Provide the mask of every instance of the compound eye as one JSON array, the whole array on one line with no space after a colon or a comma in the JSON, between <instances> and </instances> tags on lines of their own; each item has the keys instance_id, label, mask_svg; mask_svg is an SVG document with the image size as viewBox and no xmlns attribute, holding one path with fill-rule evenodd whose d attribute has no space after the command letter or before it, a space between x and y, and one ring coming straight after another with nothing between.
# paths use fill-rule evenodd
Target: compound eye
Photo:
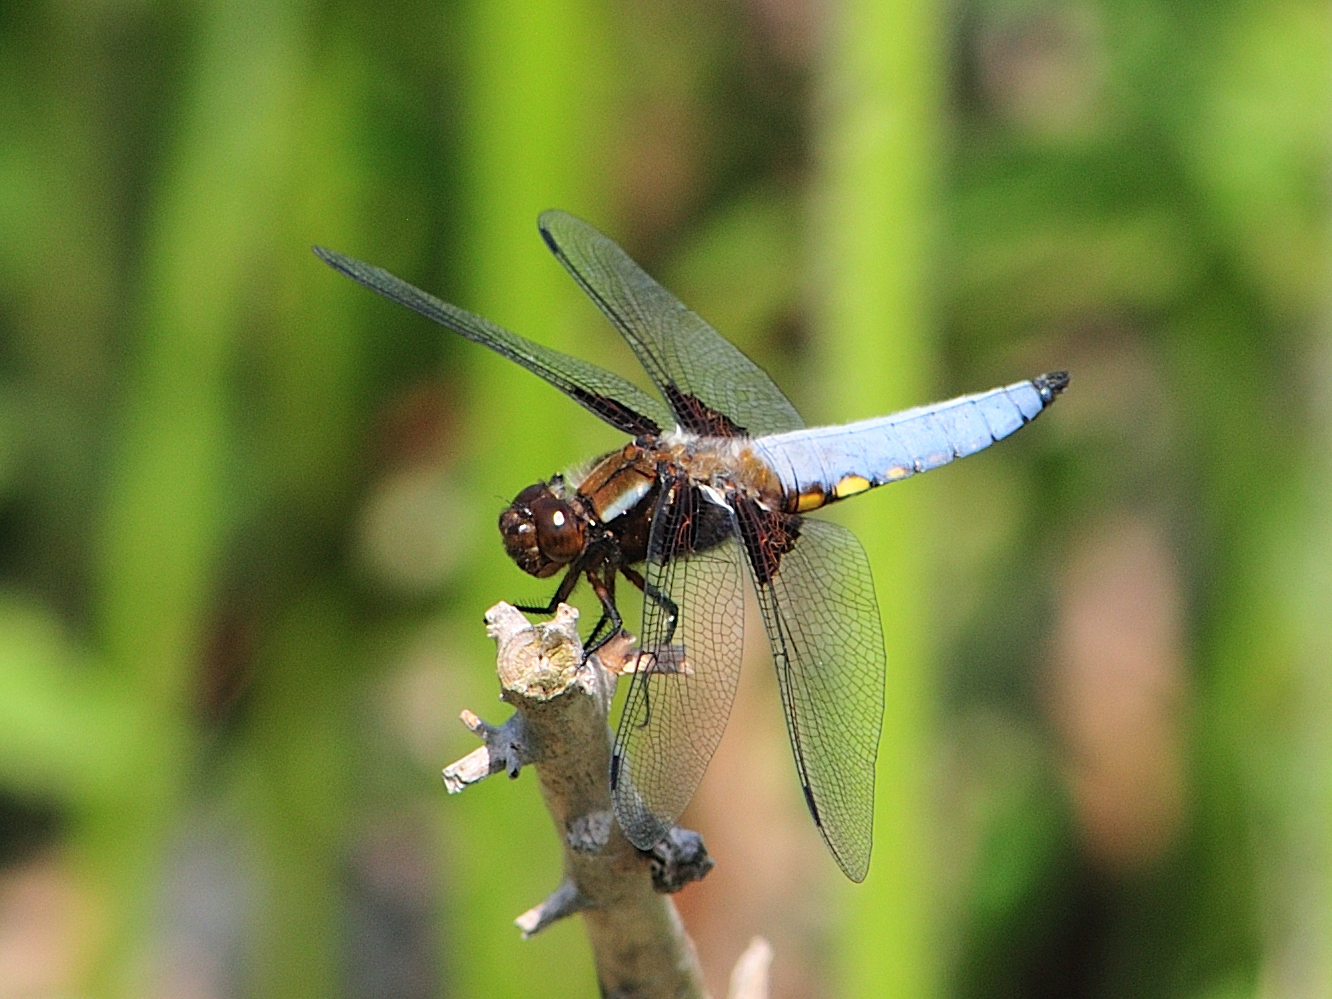
<instances>
[{"instance_id":1,"label":"compound eye","mask_svg":"<svg viewBox=\"0 0 1332 999\"><path fill-rule=\"evenodd\" d=\"M547 493L530 504L536 527L538 544L544 556L557 564L568 564L582 553L584 545L584 525L566 502Z\"/></svg>"}]
</instances>

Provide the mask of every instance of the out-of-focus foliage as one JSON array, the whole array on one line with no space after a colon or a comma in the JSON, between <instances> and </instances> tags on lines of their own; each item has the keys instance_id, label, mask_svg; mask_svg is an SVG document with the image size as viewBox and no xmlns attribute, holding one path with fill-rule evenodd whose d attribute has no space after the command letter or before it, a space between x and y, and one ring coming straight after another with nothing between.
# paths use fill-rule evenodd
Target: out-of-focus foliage
<instances>
[{"instance_id":1,"label":"out-of-focus foliage","mask_svg":"<svg viewBox=\"0 0 1332 999\"><path fill-rule=\"evenodd\" d=\"M552 205L589 217L766 367L811 422L866 416L1067 366L1073 386L1037 425L981 456L846 505L875 566L891 659L874 868L864 887L843 886L802 809L765 653L756 633L729 734L688 816L720 863L679 900L716 990L752 934L775 942L774 993L998 997L1296 997L1332 995L1332 352L1328 331L1332 21L1313 0L970 0L951 7L760 0L394 4L62 4L17 0L0 11L0 996L586 996L596 988L576 919L522 944L509 922L559 882L556 842L529 777L445 799L436 771L472 747L457 711L501 717L480 614L499 598L541 603L549 592L505 561L492 521L517 490L615 443L612 432L530 376L339 279L307 251L318 242L369 260L536 339L637 377L631 356L540 245L533 220Z\"/></svg>"}]
</instances>

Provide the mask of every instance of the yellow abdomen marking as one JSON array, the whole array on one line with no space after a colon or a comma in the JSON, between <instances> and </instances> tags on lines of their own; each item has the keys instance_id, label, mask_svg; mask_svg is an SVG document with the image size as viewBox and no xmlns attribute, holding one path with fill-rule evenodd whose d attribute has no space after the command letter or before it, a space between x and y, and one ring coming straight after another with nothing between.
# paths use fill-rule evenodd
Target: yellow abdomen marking
<instances>
[{"instance_id":1,"label":"yellow abdomen marking","mask_svg":"<svg viewBox=\"0 0 1332 999\"><path fill-rule=\"evenodd\" d=\"M801 513L816 509L826 504L826 497L822 487L816 487L808 491L800 493L797 498L796 507L796 512Z\"/></svg>"},{"instance_id":2,"label":"yellow abdomen marking","mask_svg":"<svg viewBox=\"0 0 1332 999\"><path fill-rule=\"evenodd\" d=\"M836 484L833 491L836 498L841 499L864 492L871 487L870 481L861 476L852 474L844 477Z\"/></svg>"}]
</instances>

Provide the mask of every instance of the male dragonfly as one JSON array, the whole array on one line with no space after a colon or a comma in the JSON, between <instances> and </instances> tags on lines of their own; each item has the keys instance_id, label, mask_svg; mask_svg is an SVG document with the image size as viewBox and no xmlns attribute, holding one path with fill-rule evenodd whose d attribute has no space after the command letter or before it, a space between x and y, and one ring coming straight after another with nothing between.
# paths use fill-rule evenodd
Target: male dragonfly
<instances>
[{"instance_id":1,"label":"male dragonfly","mask_svg":"<svg viewBox=\"0 0 1332 999\"><path fill-rule=\"evenodd\" d=\"M522 570L541 578L566 571L548 607L526 609L548 614L586 578L604 610L587 646L593 651L622 628L614 588L620 574L644 592L640 650L616 734L610 777L617 820L636 847L650 849L665 836L690 800L721 737L736 691L741 659L746 574L757 596L775 664L788 733L807 807L836 862L853 882L865 879L871 851L875 764L885 696L885 649L869 563L855 536L839 525L806 516L819 507L974 453L1015 432L1042 412L1069 383L1061 371L993 390L846 425L809 428L765 372L643 271L621 248L588 224L562 211L546 211L539 219L540 232L553 254L625 338L666 404L614 373L547 348L417 289L379 268L319 247L314 251L338 272L525 367L633 439L572 482L559 475L524 489L498 519L505 547Z\"/></svg>"}]
</instances>

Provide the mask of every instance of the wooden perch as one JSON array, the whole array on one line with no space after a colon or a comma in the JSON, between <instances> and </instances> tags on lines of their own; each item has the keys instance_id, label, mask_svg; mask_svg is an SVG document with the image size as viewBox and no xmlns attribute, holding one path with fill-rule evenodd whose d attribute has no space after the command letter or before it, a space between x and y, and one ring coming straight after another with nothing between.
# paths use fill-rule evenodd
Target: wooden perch
<instances>
[{"instance_id":1,"label":"wooden perch","mask_svg":"<svg viewBox=\"0 0 1332 999\"><path fill-rule=\"evenodd\" d=\"M551 621L533 626L512 606L500 602L485 615L489 634L497 640L502 697L516 710L502 726L491 726L465 711L462 721L483 740L483 746L444 770L445 786L453 793L499 771L516 777L523 765L534 765L541 791L563 845L564 880L551 896L516 920L525 938L564 916L581 913L591 943L602 995L685 998L706 996L697 956L667 893L705 875L712 865L698 835L677 828L652 851L639 851L626 839L614 817L608 780L611 734L606 721L617 677L636 658L628 640L617 639L584 662L575 609L562 604Z\"/></svg>"}]
</instances>

